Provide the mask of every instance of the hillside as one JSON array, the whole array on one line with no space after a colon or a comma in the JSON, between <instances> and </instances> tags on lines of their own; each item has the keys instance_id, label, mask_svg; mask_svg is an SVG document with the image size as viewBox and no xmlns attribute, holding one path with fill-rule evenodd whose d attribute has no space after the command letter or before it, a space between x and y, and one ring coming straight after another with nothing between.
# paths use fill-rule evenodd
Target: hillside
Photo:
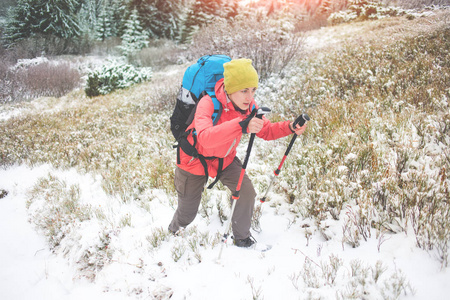
<instances>
[{"instance_id":1,"label":"hillside","mask_svg":"<svg viewBox=\"0 0 450 300\"><path fill-rule=\"evenodd\" d=\"M258 91L257 102L272 108L271 121L293 119L303 111L312 116L306 133L297 140L266 203L258 204L253 225L258 243L272 245L272 250L262 253L226 245L221 262L216 261L229 207L229 193L221 185L205 192L197 219L179 236L172 236L166 229L176 206L173 176L175 153L168 123L178 86L186 65L171 66L154 73L151 81L104 96L89 98L80 89L60 98L41 98L33 101L0 106L1 163L0 190L6 191L0 200L0 237L4 242L0 252L2 294L9 299L280 299L280 294L286 299L440 299L449 293L448 252L450 237L449 171L450 167L449 60L450 38L449 9L411 20L402 17L346 24L305 33L304 57L281 75L269 78ZM266 191L273 170L277 167L290 139L267 142L256 139L247 170L260 196ZM241 141L238 156L244 158L248 138Z\"/></svg>"}]
</instances>

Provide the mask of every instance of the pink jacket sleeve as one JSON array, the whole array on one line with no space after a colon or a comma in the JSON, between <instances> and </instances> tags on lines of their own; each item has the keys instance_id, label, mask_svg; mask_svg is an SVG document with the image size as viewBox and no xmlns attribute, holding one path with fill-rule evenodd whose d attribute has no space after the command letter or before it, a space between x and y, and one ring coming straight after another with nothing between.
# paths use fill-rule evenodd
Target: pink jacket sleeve
<instances>
[{"instance_id":1,"label":"pink jacket sleeve","mask_svg":"<svg viewBox=\"0 0 450 300\"><path fill-rule=\"evenodd\" d=\"M287 136L291 134L292 134L292 132L289 127L289 121L285 121L281 122L272 123L264 116L263 115L264 125L260 132L255 135L265 140L273 140Z\"/></svg>"},{"instance_id":2,"label":"pink jacket sleeve","mask_svg":"<svg viewBox=\"0 0 450 300\"><path fill-rule=\"evenodd\" d=\"M198 141L201 146L206 149L221 148L228 149L232 143L239 142L242 136L242 128L238 123L247 117L243 115L241 115L236 112L236 116L227 121L227 117L231 114L221 116L222 122L215 126L213 126L211 115L213 114L214 108L212 101L205 96L198 104L194 122L198 137ZM265 140L273 140L293 134L289 128L289 121L271 123L267 118L263 117L264 122L264 126L257 136Z\"/></svg>"}]
</instances>

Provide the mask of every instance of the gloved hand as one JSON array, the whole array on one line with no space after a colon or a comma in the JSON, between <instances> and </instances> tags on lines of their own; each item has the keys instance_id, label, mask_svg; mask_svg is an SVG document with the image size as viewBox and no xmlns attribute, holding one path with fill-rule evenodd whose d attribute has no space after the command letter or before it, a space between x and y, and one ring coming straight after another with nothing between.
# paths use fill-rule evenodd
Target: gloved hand
<instances>
[{"instance_id":1,"label":"gloved hand","mask_svg":"<svg viewBox=\"0 0 450 300\"><path fill-rule=\"evenodd\" d=\"M239 124L242 128L242 132L244 133L248 133L248 127L250 122L255 116L257 112L257 110L258 109L254 108L251 113L251 114L247 116L244 120L240 121Z\"/></svg>"}]
</instances>

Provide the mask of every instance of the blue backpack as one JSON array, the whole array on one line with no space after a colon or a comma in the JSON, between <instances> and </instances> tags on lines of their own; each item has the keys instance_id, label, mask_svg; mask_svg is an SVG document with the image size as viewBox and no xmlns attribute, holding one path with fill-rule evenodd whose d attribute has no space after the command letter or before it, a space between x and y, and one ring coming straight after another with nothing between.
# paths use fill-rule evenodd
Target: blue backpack
<instances>
[{"instance_id":1,"label":"blue backpack","mask_svg":"<svg viewBox=\"0 0 450 300\"><path fill-rule=\"evenodd\" d=\"M194 64L188 67L184 74L181 87L176 100L176 106L170 119L171 123L171 130L176 140L178 140L193 120L196 106L200 99L207 94L212 98L214 106L214 113L212 116L214 126L219 118L222 110L222 106L215 96L214 90L216 82L222 78L224 70L223 64L232 60L227 55L207 55L202 57Z\"/></svg>"},{"instance_id":2,"label":"blue backpack","mask_svg":"<svg viewBox=\"0 0 450 300\"><path fill-rule=\"evenodd\" d=\"M206 177L208 179L208 170L206 160L211 159L215 159L218 157L206 157L198 153L195 147L197 141L195 130L186 131L187 127L191 124L194 118L197 105L201 98L208 94L211 98L214 105L214 112L211 117L214 125L216 125L222 112L222 105L217 99L215 95L215 86L218 80L222 79L224 70L223 64L231 61L231 58L225 55L207 55L202 57L194 64L188 67L183 76L182 85L177 96L176 103L173 113L170 119L171 125L171 130L178 144L173 146L177 149L177 163L180 164L180 148L188 155L199 159L203 166ZM219 158L219 167L217 176L215 181L208 186L209 190L217 182L222 172L223 158ZM190 144L186 137L192 134L194 139L194 145Z\"/></svg>"}]
</instances>

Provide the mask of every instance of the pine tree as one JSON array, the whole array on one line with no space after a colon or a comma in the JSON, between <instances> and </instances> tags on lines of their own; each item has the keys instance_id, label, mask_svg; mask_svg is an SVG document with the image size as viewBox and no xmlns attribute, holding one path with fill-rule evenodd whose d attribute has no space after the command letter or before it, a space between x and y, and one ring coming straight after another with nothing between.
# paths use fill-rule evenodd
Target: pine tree
<instances>
[{"instance_id":1,"label":"pine tree","mask_svg":"<svg viewBox=\"0 0 450 300\"><path fill-rule=\"evenodd\" d=\"M10 9L7 22L5 28L3 39L6 46L11 46L15 43L28 37L31 36L31 27L32 19L28 12L30 11L30 4L26 1L19 1L16 6Z\"/></svg>"},{"instance_id":2,"label":"pine tree","mask_svg":"<svg viewBox=\"0 0 450 300\"><path fill-rule=\"evenodd\" d=\"M318 10L317 14L320 15L327 17L334 11L332 11L333 7L333 0L324 0L318 9Z\"/></svg>"},{"instance_id":3,"label":"pine tree","mask_svg":"<svg viewBox=\"0 0 450 300\"><path fill-rule=\"evenodd\" d=\"M105 0L103 1L107 1L109 9L111 21L111 32L112 36L118 37L122 36L122 35L124 31L124 27L126 20L125 16L129 14L129 10L127 6L127 1L129 0Z\"/></svg>"},{"instance_id":4,"label":"pine tree","mask_svg":"<svg viewBox=\"0 0 450 300\"><path fill-rule=\"evenodd\" d=\"M224 3L224 7L222 15L228 20L229 20L237 16L239 12L238 13L239 5L238 0L229 0L229 1Z\"/></svg>"},{"instance_id":5,"label":"pine tree","mask_svg":"<svg viewBox=\"0 0 450 300\"><path fill-rule=\"evenodd\" d=\"M8 16L7 15L7 13L8 11L11 6L15 6L17 1L15 0L2 0L2 5L0 7L0 18Z\"/></svg>"},{"instance_id":6,"label":"pine tree","mask_svg":"<svg viewBox=\"0 0 450 300\"><path fill-rule=\"evenodd\" d=\"M184 27L182 38L182 41L185 42L189 41L192 37L192 35L202 27L212 23L218 18L222 18L226 19L231 6L229 5L228 1L224 0L196 0L189 11Z\"/></svg>"},{"instance_id":7,"label":"pine tree","mask_svg":"<svg viewBox=\"0 0 450 300\"><path fill-rule=\"evenodd\" d=\"M80 10L78 14L78 20L81 29L83 33L91 34L96 31L98 23L98 18L101 13L103 9L103 3L107 0L82 0L82 4Z\"/></svg>"},{"instance_id":8,"label":"pine tree","mask_svg":"<svg viewBox=\"0 0 450 300\"><path fill-rule=\"evenodd\" d=\"M138 18L138 14L137 9L133 9L129 17L125 23L125 27L124 32L122 36L122 43L119 47L123 55L127 57L137 52L148 45L148 34L142 27Z\"/></svg>"},{"instance_id":9,"label":"pine tree","mask_svg":"<svg viewBox=\"0 0 450 300\"><path fill-rule=\"evenodd\" d=\"M37 32L41 32L45 34L53 35L62 38L71 38L77 36L81 33L79 25L77 21L76 15L79 10L81 5L79 0L40 0L38 1L30 1L33 3L32 10L38 13L40 15L35 19L39 23L34 24Z\"/></svg>"},{"instance_id":10,"label":"pine tree","mask_svg":"<svg viewBox=\"0 0 450 300\"><path fill-rule=\"evenodd\" d=\"M135 0L130 2L137 7L142 23L144 29L148 30L151 38L165 38L174 40L178 38L183 19L183 11L187 1L185 0Z\"/></svg>"},{"instance_id":11,"label":"pine tree","mask_svg":"<svg viewBox=\"0 0 450 300\"><path fill-rule=\"evenodd\" d=\"M322 4L320 5L318 9L317 14L326 17L328 17L333 13L340 10L345 9L348 5L348 1L346 0L323 0Z\"/></svg>"},{"instance_id":12,"label":"pine tree","mask_svg":"<svg viewBox=\"0 0 450 300\"><path fill-rule=\"evenodd\" d=\"M7 24L5 32L5 39L8 45L12 45L23 39L39 35L60 38L66 40L80 35L81 30L77 20L77 13L81 7L80 0L19 0L15 8L12 10L12 14Z\"/></svg>"},{"instance_id":13,"label":"pine tree","mask_svg":"<svg viewBox=\"0 0 450 300\"><path fill-rule=\"evenodd\" d=\"M97 40L103 41L112 36L112 21L111 23L112 14L109 6L104 5L101 12L100 13L96 20L95 29L95 36Z\"/></svg>"}]
</instances>

